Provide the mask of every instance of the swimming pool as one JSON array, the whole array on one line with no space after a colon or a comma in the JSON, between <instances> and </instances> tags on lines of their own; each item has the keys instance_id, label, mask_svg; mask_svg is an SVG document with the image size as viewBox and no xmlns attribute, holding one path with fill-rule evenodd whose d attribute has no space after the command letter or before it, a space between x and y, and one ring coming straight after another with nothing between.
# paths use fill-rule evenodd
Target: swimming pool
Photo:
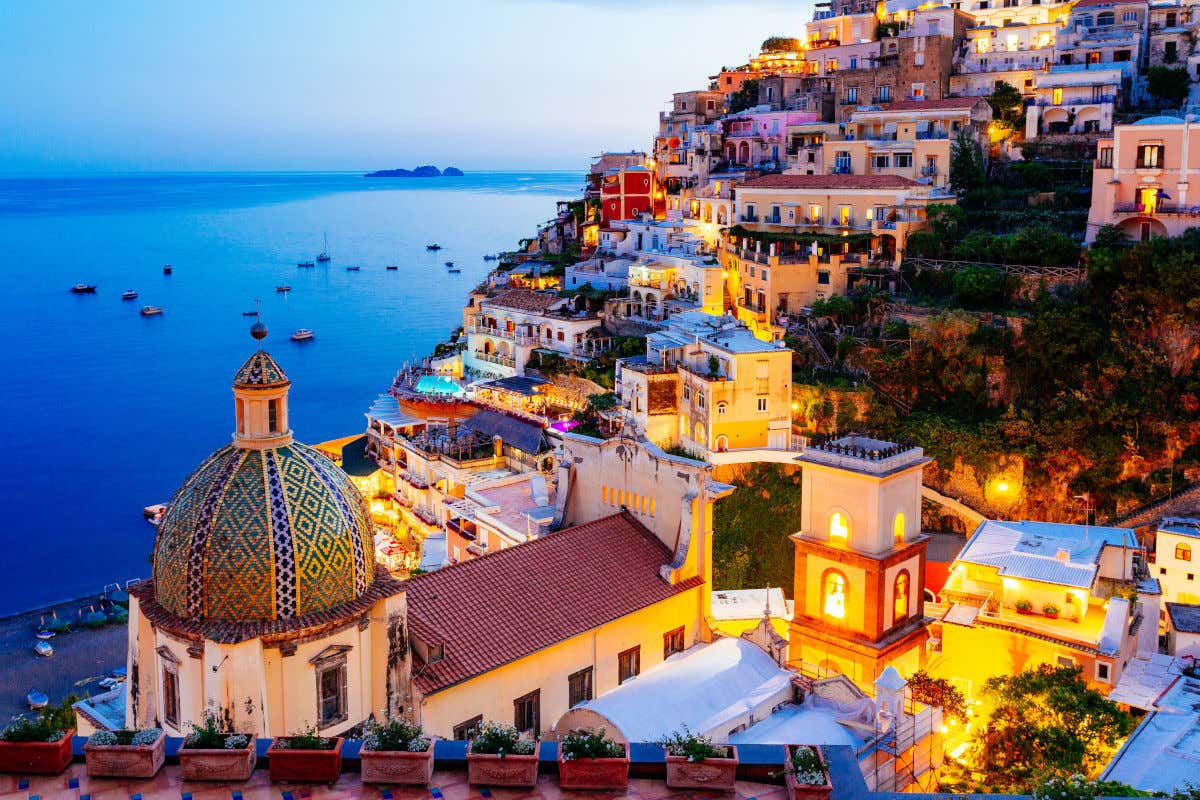
<instances>
[{"instance_id":1,"label":"swimming pool","mask_svg":"<svg viewBox=\"0 0 1200 800\"><path fill-rule=\"evenodd\" d=\"M451 378L439 375L424 375L419 378L414 387L414 391L421 394L450 395L458 397L465 396L465 390Z\"/></svg>"}]
</instances>

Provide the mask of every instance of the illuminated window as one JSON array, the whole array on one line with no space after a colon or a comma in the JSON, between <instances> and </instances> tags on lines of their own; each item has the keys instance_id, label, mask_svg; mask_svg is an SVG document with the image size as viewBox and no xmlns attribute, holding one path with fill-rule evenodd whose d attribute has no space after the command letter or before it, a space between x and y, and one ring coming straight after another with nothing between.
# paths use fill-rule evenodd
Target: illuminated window
<instances>
[{"instance_id":1,"label":"illuminated window","mask_svg":"<svg viewBox=\"0 0 1200 800\"><path fill-rule=\"evenodd\" d=\"M909 605L908 599L909 595L909 576L906 571L902 571L895 577L894 588L894 619L898 622L907 618Z\"/></svg>"},{"instance_id":2,"label":"illuminated window","mask_svg":"<svg viewBox=\"0 0 1200 800\"><path fill-rule=\"evenodd\" d=\"M849 531L848 521L843 513L839 512L835 512L830 519L829 534L831 540L840 540L844 542L848 539Z\"/></svg>"},{"instance_id":3,"label":"illuminated window","mask_svg":"<svg viewBox=\"0 0 1200 800\"><path fill-rule=\"evenodd\" d=\"M893 529L894 543L899 544L905 540L905 527L906 523L905 516L901 511L895 515L893 523Z\"/></svg>"},{"instance_id":4,"label":"illuminated window","mask_svg":"<svg viewBox=\"0 0 1200 800\"><path fill-rule=\"evenodd\" d=\"M1053 104L1057 106L1062 105L1063 96L1063 92L1061 88L1054 88L1052 94L1052 100Z\"/></svg>"},{"instance_id":5,"label":"illuminated window","mask_svg":"<svg viewBox=\"0 0 1200 800\"><path fill-rule=\"evenodd\" d=\"M846 579L840 572L829 572L824 579L823 594L824 598L823 609L825 615L839 620L844 618L845 612Z\"/></svg>"},{"instance_id":6,"label":"illuminated window","mask_svg":"<svg viewBox=\"0 0 1200 800\"><path fill-rule=\"evenodd\" d=\"M1191 561L1191 549L1189 545L1180 542L1175 549L1175 556L1176 560L1185 561Z\"/></svg>"}]
</instances>

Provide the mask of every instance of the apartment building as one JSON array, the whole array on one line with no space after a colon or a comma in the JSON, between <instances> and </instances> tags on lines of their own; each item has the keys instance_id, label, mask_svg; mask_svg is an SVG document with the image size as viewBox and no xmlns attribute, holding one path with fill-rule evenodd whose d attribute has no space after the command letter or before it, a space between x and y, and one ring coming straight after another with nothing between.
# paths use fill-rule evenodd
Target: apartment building
<instances>
[{"instance_id":1,"label":"apartment building","mask_svg":"<svg viewBox=\"0 0 1200 800\"><path fill-rule=\"evenodd\" d=\"M1194 5L1175 2L1155 2L1149 6L1149 27L1145 63L1147 67L1160 66L1186 66L1193 79L1200 78L1200 73L1189 63L1194 51L1196 15Z\"/></svg>"},{"instance_id":2,"label":"apartment building","mask_svg":"<svg viewBox=\"0 0 1200 800\"><path fill-rule=\"evenodd\" d=\"M779 342L762 340L731 316L715 317L696 310L675 315L664 329L647 335L647 355L618 360L616 394L636 428L662 447L681 446L694 452L710 454L737 451L748 453L764 450L788 452L792 446L790 419L792 353Z\"/></svg>"},{"instance_id":3,"label":"apartment building","mask_svg":"<svg viewBox=\"0 0 1200 800\"><path fill-rule=\"evenodd\" d=\"M1123 67L1132 67L1132 64L1110 64L1098 68L1087 65L1064 65L1051 67L1050 71L1039 76L1034 93L1034 101L1026 107L1026 137L1031 138L1045 134L1107 133L1112 130L1115 110L1120 106L1124 86L1129 85L1129 77Z\"/></svg>"},{"instance_id":4,"label":"apartment building","mask_svg":"<svg viewBox=\"0 0 1200 800\"><path fill-rule=\"evenodd\" d=\"M523 289L509 289L491 297L475 295L464 311L464 327L468 345L462 356L464 371L474 376L504 377L522 375L531 354L536 350L548 350L570 357L590 357L593 353L593 338L587 335L601 324L599 316L587 310L581 298L562 298L551 292L535 292Z\"/></svg>"},{"instance_id":5,"label":"apartment building","mask_svg":"<svg viewBox=\"0 0 1200 800\"><path fill-rule=\"evenodd\" d=\"M1160 584L1165 602L1185 604L1200 604L1200 519L1167 517L1161 521L1155 536L1155 554L1152 575Z\"/></svg>"},{"instance_id":6,"label":"apartment building","mask_svg":"<svg viewBox=\"0 0 1200 800\"><path fill-rule=\"evenodd\" d=\"M725 159L730 163L746 167L759 167L776 168L784 162L786 154L786 133L789 126L816 121L816 113L787 111L753 111L727 117L722 122Z\"/></svg>"},{"instance_id":7,"label":"apartment building","mask_svg":"<svg viewBox=\"0 0 1200 800\"><path fill-rule=\"evenodd\" d=\"M631 167L644 166L647 161L647 153L639 151L627 152L605 152L593 158L586 179L585 197L589 199L596 199L600 197L602 185L605 177L613 171Z\"/></svg>"},{"instance_id":8,"label":"apartment building","mask_svg":"<svg viewBox=\"0 0 1200 800\"><path fill-rule=\"evenodd\" d=\"M1088 218L1086 240L1089 244L1103 226L1111 224L1119 227L1135 240L1147 240L1153 236L1176 236L1200 223L1200 195L1189 193L1189 179L1200 171L1200 135L1195 124L1176 117L1158 116L1144 119L1132 124L1114 126L1111 138L1099 139L1093 175L1092 200Z\"/></svg>"},{"instance_id":9,"label":"apartment building","mask_svg":"<svg viewBox=\"0 0 1200 800\"><path fill-rule=\"evenodd\" d=\"M660 113L659 130L654 143L655 157L659 180L669 186L675 182L693 180L698 174L706 175L721 155L719 136L714 141L712 124L724 114L726 101L723 93L716 91L694 91L674 93L670 110ZM719 135L719 125L715 129Z\"/></svg>"},{"instance_id":10,"label":"apartment building","mask_svg":"<svg viewBox=\"0 0 1200 800\"><path fill-rule=\"evenodd\" d=\"M1132 63L1136 68L1142 64L1143 49L1148 26L1148 3L1144 0L1078 0L1072 8L1065 27L1058 35L1055 42L1057 63L1065 65L1084 64L1091 66L1118 63Z\"/></svg>"}]
</instances>

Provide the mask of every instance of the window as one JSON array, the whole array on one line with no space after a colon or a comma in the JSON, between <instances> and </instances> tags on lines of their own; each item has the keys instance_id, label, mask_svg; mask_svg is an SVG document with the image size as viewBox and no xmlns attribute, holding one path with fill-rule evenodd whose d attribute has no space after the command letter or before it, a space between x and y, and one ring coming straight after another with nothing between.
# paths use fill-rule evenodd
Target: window
<instances>
[{"instance_id":1,"label":"window","mask_svg":"<svg viewBox=\"0 0 1200 800\"><path fill-rule=\"evenodd\" d=\"M896 153L894 156L894 166L897 168L912 168L912 153Z\"/></svg>"},{"instance_id":2,"label":"window","mask_svg":"<svg viewBox=\"0 0 1200 800\"><path fill-rule=\"evenodd\" d=\"M1165 567L1160 567L1159 571L1161 576L1162 575L1166 575L1167 571Z\"/></svg>"},{"instance_id":3,"label":"window","mask_svg":"<svg viewBox=\"0 0 1200 800\"><path fill-rule=\"evenodd\" d=\"M903 512L898 512L895 516L893 522L893 537L896 544L904 543L905 537L906 518Z\"/></svg>"},{"instance_id":4,"label":"window","mask_svg":"<svg viewBox=\"0 0 1200 800\"><path fill-rule=\"evenodd\" d=\"M640 673L640 646L637 646L618 654L618 683L621 684Z\"/></svg>"},{"instance_id":5,"label":"window","mask_svg":"<svg viewBox=\"0 0 1200 800\"><path fill-rule=\"evenodd\" d=\"M1112 61L1117 62L1127 62L1131 61L1131 50L1119 50L1114 52ZM1098 63L1098 58L1097 61L1091 63Z\"/></svg>"},{"instance_id":6,"label":"window","mask_svg":"<svg viewBox=\"0 0 1200 800\"><path fill-rule=\"evenodd\" d=\"M1110 671L1110 665L1106 663L1096 662L1095 668L1096 681L1107 683L1111 682Z\"/></svg>"},{"instance_id":7,"label":"window","mask_svg":"<svg viewBox=\"0 0 1200 800\"><path fill-rule=\"evenodd\" d=\"M889 154L877 154L872 157L872 161L874 169L889 169L891 161Z\"/></svg>"},{"instance_id":8,"label":"window","mask_svg":"<svg viewBox=\"0 0 1200 800\"><path fill-rule=\"evenodd\" d=\"M1098 14L1096 20L1097 26L1112 26L1115 22L1115 13L1110 11L1106 11Z\"/></svg>"},{"instance_id":9,"label":"window","mask_svg":"<svg viewBox=\"0 0 1200 800\"><path fill-rule=\"evenodd\" d=\"M344 655L339 658L329 661L317 667L318 712L318 728L325 728L348 719L347 686L347 670L346 659Z\"/></svg>"},{"instance_id":10,"label":"window","mask_svg":"<svg viewBox=\"0 0 1200 800\"><path fill-rule=\"evenodd\" d=\"M1188 573L1187 576L1187 580L1190 581L1194 581L1194 574L1192 573Z\"/></svg>"},{"instance_id":11,"label":"window","mask_svg":"<svg viewBox=\"0 0 1200 800\"><path fill-rule=\"evenodd\" d=\"M835 174L850 174L852 167L851 153L842 150L835 155L834 168Z\"/></svg>"},{"instance_id":12,"label":"window","mask_svg":"<svg viewBox=\"0 0 1200 800\"><path fill-rule=\"evenodd\" d=\"M858 103L858 87L851 87L846 90L846 104L854 104Z\"/></svg>"},{"instance_id":13,"label":"window","mask_svg":"<svg viewBox=\"0 0 1200 800\"><path fill-rule=\"evenodd\" d=\"M1105 168L1112 168L1113 147L1104 147L1099 149L1098 158L1098 166Z\"/></svg>"},{"instance_id":14,"label":"window","mask_svg":"<svg viewBox=\"0 0 1200 800\"><path fill-rule=\"evenodd\" d=\"M564 333L564 331L560 330L558 331L557 332L557 340L561 342L565 340Z\"/></svg>"},{"instance_id":15,"label":"window","mask_svg":"<svg viewBox=\"0 0 1200 800\"><path fill-rule=\"evenodd\" d=\"M1062 105L1063 97L1063 92L1062 88L1054 88L1052 92L1052 103L1056 106Z\"/></svg>"},{"instance_id":16,"label":"window","mask_svg":"<svg viewBox=\"0 0 1200 800\"><path fill-rule=\"evenodd\" d=\"M1136 166L1140 168L1157 168L1162 166L1165 147L1161 144L1147 144L1138 146L1137 151L1137 159Z\"/></svg>"},{"instance_id":17,"label":"window","mask_svg":"<svg viewBox=\"0 0 1200 800\"><path fill-rule=\"evenodd\" d=\"M817 281L818 285L830 285L830 271L823 270L818 272Z\"/></svg>"},{"instance_id":18,"label":"window","mask_svg":"<svg viewBox=\"0 0 1200 800\"><path fill-rule=\"evenodd\" d=\"M663 657L665 659L676 653L682 652L685 648L685 628L681 626L664 634L663 639Z\"/></svg>"},{"instance_id":19,"label":"window","mask_svg":"<svg viewBox=\"0 0 1200 800\"><path fill-rule=\"evenodd\" d=\"M757 412L767 412L768 408L768 398L764 397L758 397L757 400Z\"/></svg>"},{"instance_id":20,"label":"window","mask_svg":"<svg viewBox=\"0 0 1200 800\"><path fill-rule=\"evenodd\" d=\"M574 707L593 698L593 667L588 667L568 676L569 693L569 707Z\"/></svg>"},{"instance_id":21,"label":"window","mask_svg":"<svg viewBox=\"0 0 1200 800\"><path fill-rule=\"evenodd\" d=\"M683 398L686 401L690 401L691 397L691 386L684 385L682 392Z\"/></svg>"},{"instance_id":22,"label":"window","mask_svg":"<svg viewBox=\"0 0 1200 800\"><path fill-rule=\"evenodd\" d=\"M725 414L727 409L727 404L724 402L719 402L716 407L717 414L720 416Z\"/></svg>"},{"instance_id":23,"label":"window","mask_svg":"<svg viewBox=\"0 0 1200 800\"><path fill-rule=\"evenodd\" d=\"M453 727L453 738L456 740L464 740L473 739L483 721L482 715L478 715Z\"/></svg>"},{"instance_id":24,"label":"window","mask_svg":"<svg viewBox=\"0 0 1200 800\"><path fill-rule=\"evenodd\" d=\"M839 572L831 571L826 574L823 583L823 613L827 616L840 620L845 618L845 609L846 577Z\"/></svg>"},{"instance_id":25,"label":"window","mask_svg":"<svg viewBox=\"0 0 1200 800\"><path fill-rule=\"evenodd\" d=\"M891 87L886 85L879 87L879 100L882 102L890 102L891 98Z\"/></svg>"},{"instance_id":26,"label":"window","mask_svg":"<svg viewBox=\"0 0 1200 800\"><path fill-rule=\"evenodd\" d=\"M268 402L269 422L269 432L278 432L278 406L279 402L277 399L273 399Z\"/></svg>"},{"instance_id":27,"label":"window","mask_svg":"<svg viewBox=\"0 0 1200 800\"><path fill-rule=\"evenodd\" d=\"M814 204L809 206L809 221L816 223L820 223L822 216L822 206Z\"/></svg>"},{"instance_id":28,"label":"window","mask_svg":"<svg viewBox=\"0 0 1200 800\"><path fill-rule=\"evenodd\" d=\"M851 57L849 60L849 68L853 70L858 68L858 59L855 57ZM856 95L855 99L857 99L857 89L854 89Z\"/></svg>"},{"instance_id":29,"label":"window","mask_svg":"<svg viewBox=\"0 0 1200 800\"><path fill-rule=\"evenodd\" d=\"M850 206L842 206L838 211L838 220L839 224L845 226L851 224L852 215Z\"/></svg>"},{"instance_id":30,"label":"window","mask_svg":"<svg viewBox=\"0 0 1200 800\"><path fill-rule=\"evenodd\" d=\"M829 59L826 63L826 73L831 74L837 71L838 63L836 59Z\"/></svg>"},{"instance_id":31,"label":"window","mask_svg":"<svg viewBox=\"0 0 1200 800\"><path fill-rule=\"evenodd\" d=\"M1175 559L1181 561L1191 561L1191 549L1189 545L1185 543L1178 543L1175 548Z\"/></svg>"},{"instance_id":32,"label":"window","mask_svg":"<svg viewBox=\"0 0 1200 800\"><path fill-rule=\"evenodd\" d=\"M530 732L536 735L540 732L540 690L535 690L513 701L514 711L514 726L521 732Z\"/></svg>"},{"instance_id":33,"label":"window","mask_svg":"<svg viewBox=\"0 0 1200 800\"><path fill-rule=\"evenodd\" d=\"M1164 46L1164 63L1175 63L1177 60L1177 43L1173 41L1167 41Z\"/></svg>"},{"instance_id":34,"label":"window","mask_svg":"<svg viewBox=\"0 0 1200 800\"><path fill-rule=\"evenodd\" d=\"M1076 666L1076 662L1074 658L1070 656L1060 655L1056 657L1056 664L1061 667L1072 667Z\"/></svg>"},{"instance_id":35,"label":"window","mask_svg":"<svg viewBox=\"0 0 1200 800\"><path fill-rule=\"evenodd\" d=\"M924 83L912 83L912 92L911 96L915 99L924 99Z\"/></svg>"},{"instance_id":36,"label":"window","mask_svg":"<svg viewBox=\"0 0 1200 800\"><path fill-rule=\"evenodd\" d=\"M165 663L163 669L163 712L164 720L175 728L179 728L179 709L180 703L177 665Z\"/></svg>"},{"instance_id":37,"label":"window","mask_svg":"<svg viewBox=\"0 0 1200 800\"><path fill-rule=\"evenodd\" d=\"M829 533L830 539L844 542L848 540L849 527L848 521L843 513L839 511L832 514L830 518Z\"/></svg>"},{"instance_id":38,"label":"window","mask_svg":"<svg viewBox=\"0 0 1200 800\"><path fill-rule=\"evenodd\" d=\"M909 606L909 576L907 571L901 571L896 576L894 583L893 612L895 621L898 622L907 619Z\"/></svg>"}]
</instances>

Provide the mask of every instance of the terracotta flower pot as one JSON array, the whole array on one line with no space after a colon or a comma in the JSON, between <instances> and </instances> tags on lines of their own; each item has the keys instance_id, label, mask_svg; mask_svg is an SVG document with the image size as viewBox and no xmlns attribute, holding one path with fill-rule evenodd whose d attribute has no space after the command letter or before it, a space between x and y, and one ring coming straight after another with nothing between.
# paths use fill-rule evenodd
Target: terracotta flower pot
<instances>
[{"instance_id":1,"label":"terracotta flower pot","mask_svg":"<svg viewBox=\"0 0 1200 800\"><path fill-rule=\"evenodd\" d=\"M628 783L630 761L627 748L624 757L614 758L582 758L563 760L560 746L558 767L560 788L570 790L605 790L614 791L627 789Z\"/></svg>"},{"instance_id":2,"label":"terracotta flower pot","mask_svg":"<svg viewBox=\"0 0 1200 800\"><path fill-rule=\"evenodd\" d=\"M692 762L683 756L666 755L666 783L669 788L694 789L707 789L717 791L733 791L735 783L738 764L737 747L728 744L729 758L707 758L702 761Z\"/></svg>"},{"instance_id":3,"label":"terracotta flower pot","mask_svg":"<svg viewBox=\"0 0 1200 800\"><path fill-rule=\"evenodd\" d=\"M228 782L248 780L254 769L257 761L256 743L253 736L248 736L249 742L243 749L208 749L181 747L178 753L183 780L204 780Z\"/></svg>"},{"instance_id":4,"label":"terracotta flower pot","mask_svg":"<svg viewBox=\"0 0 1200 800\"><path fill-rule=\"evenodd\" d=\"M114 777L147 778L153 777L164 763L165 751L165 733L161 733L152 745L98 745L88 742L84 748L85 758L88 775L92 777Z\"/></svg>"},{"instance_id":5,"label":"terracotta flower pot","mask_svg":"<svg viewBox=\"0 0 1200 800\"><path fill-rule=\"evenodd\" d=\"M280 738L275 739L265 754L269 762L270 777L272 781L283 781L317 783L335 783L341 774L342 766L342 749L344 740L340 737L335 737L333 748L322 750L297 749L288 747L279 748ZM286 741L288 737L280 737Z\"/></svg>"},{"instance_id":6,"label":"terracotta flower pot","mask_svg":"<svg viewBox=\"0 0 1200 800\"><path fill-rule=\"evenodd\" d=\"M1031 615L1034 613L1032 608L1021 608L1017 607L1016 610L1018 614L1023 615Z\"/></svg>"},{"instance_id":7,"label":"terracotta flower pot","mask_svg":"<svg viewBox=\"0 0 1200 800\"><path fill-rule=\"evenodd\" d=\"M797 782L796 776L790 768L785 770L785 781L789 800L828 800L832 790L832 784L826 763L821 755L819 748L812 747L820 760L825 780L825 785L801 784ZM790 766L792 756L796 746L790 744L787 748L788 765Z\"/></svg>"},{"instance_id":8,"label":"terracotta flower pot","mask_svg":"<svg viewBox=\"0 0 1200 800\"><path fill-rule=\"evenodd\" d=\"M530 755L507 754L503 756L491 754L479 754L472 752L470 745L467 752L468 770L468 783L474 785L532 787L536 785L538 773L538 757L536 752Z\"/></svg>"},{"instance_id":9,"label":"terracotta flower pot","mask_svg":"<svg viewBox=\"0 0 1200 800\"><path fill-rule=\"evenodd\" d=\"M434 748L432 743L426 752L367 750L360 750L361 777L362 783L374 783L420 785L428 785L431 780L434 763Z\"/></svg>"},{"instance_id":10,"label":"terracotta flower pot","mask_svg":"<svg viewBox=\"0 0 1200 800\"><path fill-rule=\"evenodd\" d=\"M56 774L65 770L71 760L73 731L67 731L64 737L56 742L14 742L0 741L0 773L39 774Z\"/></svg>"}]
</instances>

